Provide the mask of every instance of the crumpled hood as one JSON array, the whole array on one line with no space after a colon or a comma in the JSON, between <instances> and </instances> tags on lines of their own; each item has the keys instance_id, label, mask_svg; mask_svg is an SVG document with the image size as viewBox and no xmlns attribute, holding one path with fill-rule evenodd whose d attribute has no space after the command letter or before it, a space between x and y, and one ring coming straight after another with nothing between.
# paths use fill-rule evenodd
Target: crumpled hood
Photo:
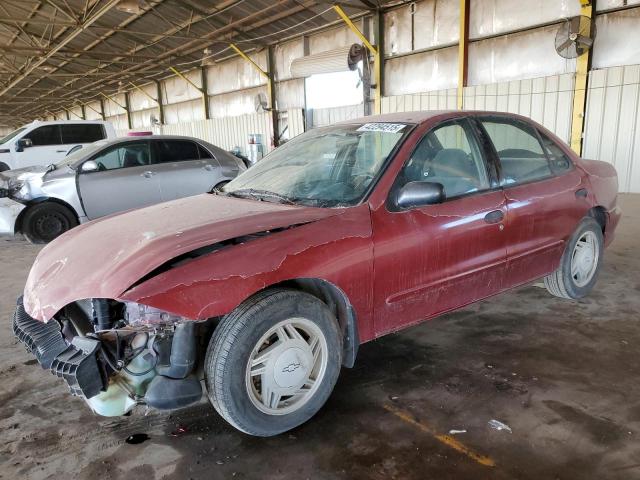
<instances>
[{"instance_id":1,"label":"crumpled hood","mask_svg":"<svg viewBox=\"0 0 640 480\"><path fill-rule=\"evenodd\" d=\"M46 321L67 304L84 298L117 298L142 277L167 261L198 248L245 235L317 220L340 214L341 210L294 206L205 194L114 215L74 228L45 247L38 256L30 272L24 292L24 308L34 318Z\"/></svg>"},{"instance_id":2,"label":"crumpled hood","mask_svg":"<svg viewBox=\"0 0 640 480\"><path fill-rule=\"evenodd\" d=\"M0 187L6 187L9 181L13 179L27 179L31 177L43 177L47 172L47 167L43 166L32 166L19 169L8 170L0 173Z\"/></svg>"}]
</instances>

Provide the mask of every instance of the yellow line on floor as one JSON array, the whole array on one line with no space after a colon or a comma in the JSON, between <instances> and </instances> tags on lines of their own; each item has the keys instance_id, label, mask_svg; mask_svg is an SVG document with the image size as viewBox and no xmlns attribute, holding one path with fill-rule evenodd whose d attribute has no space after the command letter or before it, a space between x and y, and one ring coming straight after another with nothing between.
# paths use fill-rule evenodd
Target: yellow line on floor
<instances>
[{"instance_id":1,"label":"yellow line on floor","mask_svg":"<svg viewBox=\"0 0 640 480\"><path fill-rule=\"evenodd\" d=\"M443 434L439 434L430 427L424 423L415 419L411 413L397 408L385 403L384 408L402 420L416 427L425 433L427 433L437 440L446 445L465 455L481 465L492 467L495 466L495 462L492 458L477 453L467 447L456 439L449 435Z\"/></svg>"}]
</instances>

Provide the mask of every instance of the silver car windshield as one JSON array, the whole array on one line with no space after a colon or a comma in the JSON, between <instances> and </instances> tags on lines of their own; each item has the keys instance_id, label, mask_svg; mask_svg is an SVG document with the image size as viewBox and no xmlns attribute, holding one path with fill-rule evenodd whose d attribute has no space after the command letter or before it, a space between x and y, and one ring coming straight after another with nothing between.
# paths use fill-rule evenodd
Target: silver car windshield
<instances>
[{"instance_id":1,"label":"silver car windshield","mask_svg":"<svg viewBox=\"0 0 640 480\"><path fill-rule=\"evenodd\" d=\"M275 201L313 206L330 207L355 205L361 200L374 180L381 171L387 159L409 129L408 124L378 123L359 123L318 128L302 134L275 150L255 165L223 187L222 193L232 196L251 198L266 201Z\"/></svg>"},{"instance_id":2,"label":"silver car windshield","mask_svg":"<svg viewBox=\"0 0 640 480\"><path fill-rule=\"evenodd\" d=\"M68 166L74 169L76 169L78 165L98 151L105 147L106 145L110 145L108 141L98 141L77 150L66 157L61 161L55 164L55 166L57 169Z\"/></svg>"},{"instance_id":3,"label":"silver car windshield","mask_svg":"<svg viewBox=\"0 0 640 480\"><path fill-rule=\"evenodd\" d=\"M3 144L9 141L16 136L22 132L27 129L24 127L22 127L10 133L4 137L0 139L0 144Z\"/></svg>"}]
</instances>

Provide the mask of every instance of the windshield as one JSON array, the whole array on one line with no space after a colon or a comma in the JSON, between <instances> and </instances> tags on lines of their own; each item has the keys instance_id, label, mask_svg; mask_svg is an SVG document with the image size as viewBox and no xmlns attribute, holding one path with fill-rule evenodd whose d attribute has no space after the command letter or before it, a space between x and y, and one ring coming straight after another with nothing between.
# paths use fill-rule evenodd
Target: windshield
<instances>
[{"instance_id":1,"label":"windshield","mask_svg":"<svg viewBox=\"0 0 640 480\"><path fill-rule=\"evenodd\" d=\"M326 207L355 205L360 201L381 170L386 160L409 128L407 124L375 123L363 123L317 128L299 136L274 151L248 170L223 187L222 192L233 196L253 198L266 201L276 201Z\"/></svg>"},{"instance_id":2,"label":"windshield","mask_svg":"<svg viewBox=\"0 0 640 480\"><path fill-rule=\"evenodd\" d=\"M3 144L7 142L22 132L27 128L23 127L12 132L6 136L0 139L0 144Z\"/></svg>"},{"instance_id":3,"label":"windshield","mask_svg":"<svg viewBox=\"0 0 640 480\"><path fill-rule=\"evenodd\" d=\"M78 163L88 158L94 153L101 149L110 142L104 141L98 141L77 150L67 156L61 161L55 164L56 168L60 168L62 167L69 166L73 168L77 167L76 163Z\"/></svg>"}]
</instances>

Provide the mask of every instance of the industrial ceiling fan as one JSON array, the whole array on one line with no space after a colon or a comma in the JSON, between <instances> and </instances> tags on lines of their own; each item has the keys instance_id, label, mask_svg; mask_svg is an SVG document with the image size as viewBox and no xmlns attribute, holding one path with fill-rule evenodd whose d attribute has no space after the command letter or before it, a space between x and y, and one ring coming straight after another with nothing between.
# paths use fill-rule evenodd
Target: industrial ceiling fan
<instances>
[{"instance_id":1,"label":"industrial ceiling fan","mask_svg":"<svg viewBox=\"0 0 640 480\"><path fill-rule=\"evenodd\" d=\"M575 58L581 55L592 47L596 34L596 25L590 17L580 15L570 18L558 29L555 40L555 47L558 54L564 58L569 59Z\"/></svg>"}]
</instances>

